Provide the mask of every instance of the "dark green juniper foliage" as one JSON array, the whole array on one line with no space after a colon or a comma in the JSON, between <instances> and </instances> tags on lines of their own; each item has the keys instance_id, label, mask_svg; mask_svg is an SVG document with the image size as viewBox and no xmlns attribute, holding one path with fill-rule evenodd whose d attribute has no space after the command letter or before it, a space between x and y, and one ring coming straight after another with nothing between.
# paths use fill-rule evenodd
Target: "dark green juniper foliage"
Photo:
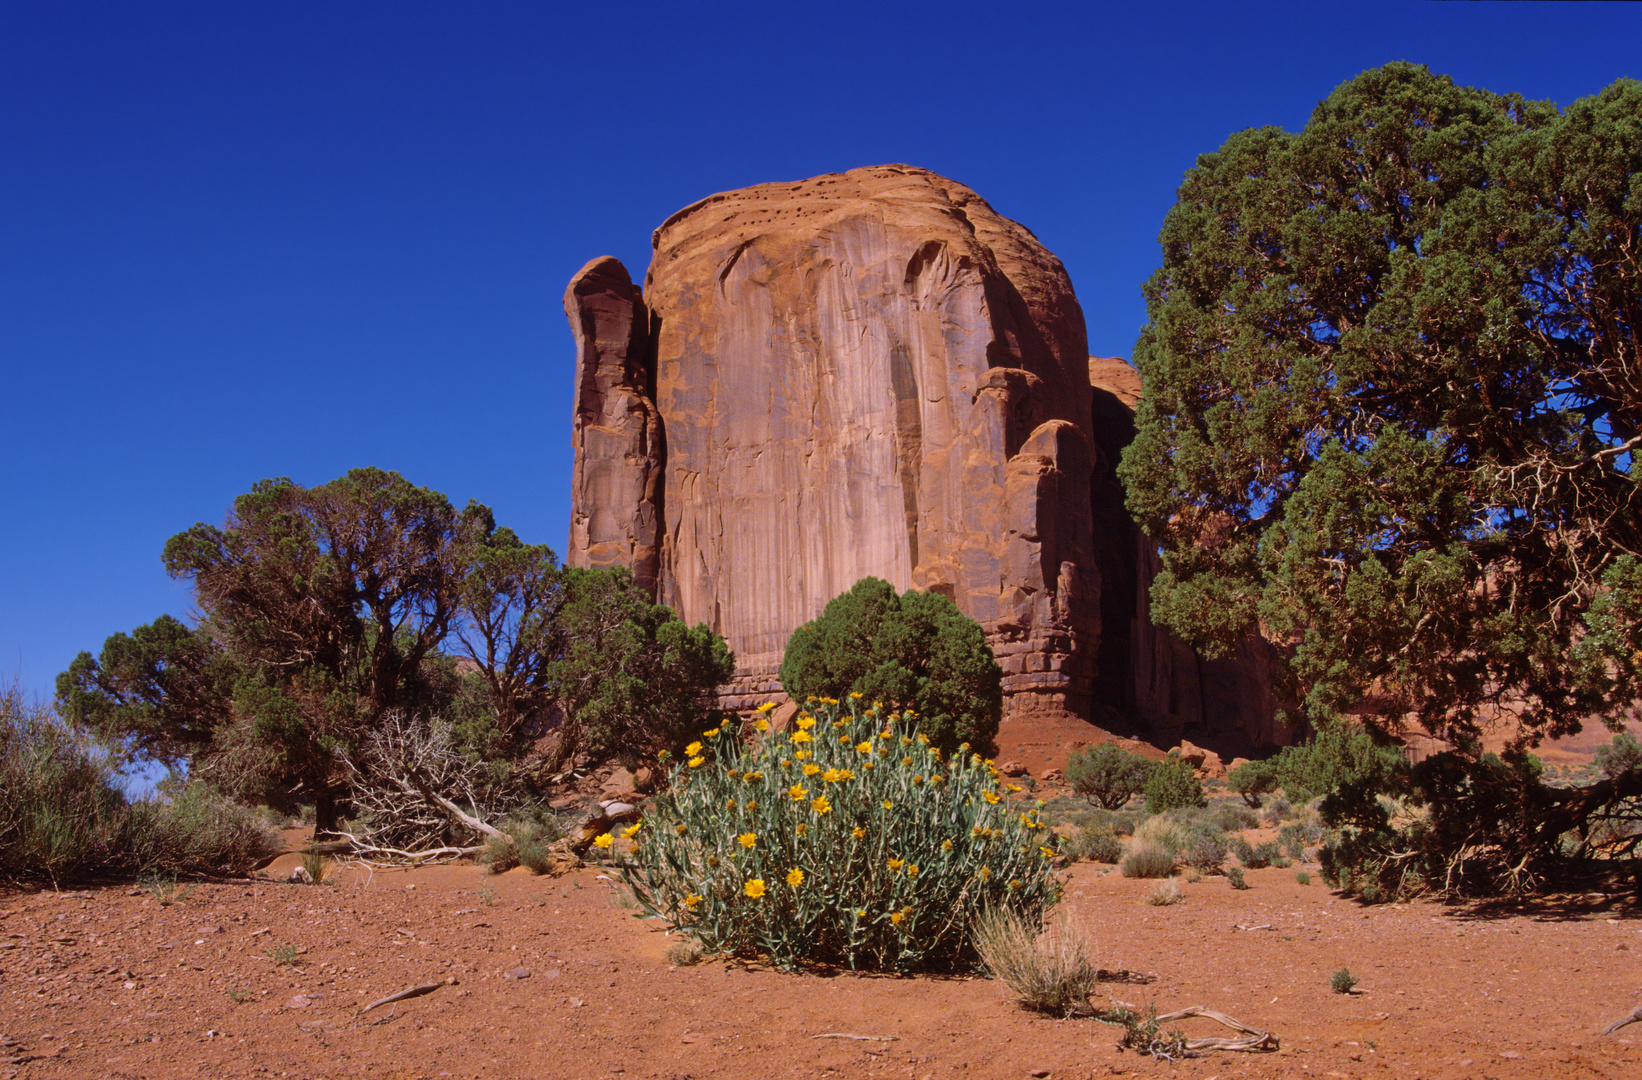
<instances>
[{"instance_id":1,"label":"dark green juniper foliage","mask_svg":"<svg viewBox=\"0 0 1642 1080\"><path fill-rule=\"evenodd\" d=\"M548 673L568 714L559 754L567 756L583 746L599 753L637 753L675 743L704 728L712 707L709 694L734 673L734 657L722 638L703 623L689 628L667 606L655 604L626 567L605 570L565 569L565 605L558 619L563 649Z\"/></svg>"},{"instance_id":2,"label":"dark green juniper foliage","mask_svg":"<svg viewBox=\"0 0 1642 1080\"><path fill-rule=\"evenodd\" d=\"M1434 729L1470 731L1489 708L1513 708L1529 733L1562 733L1639 691L1642 523L1634 450L1642 444L1642 360L1640 356L1642 84L1624 79L1566 110L1463 87L1401 62L1366 72L1324 100L1299 135L1268 128L1239 132L1188 172L1161 236L1165 263L1146 286L1150 318L1135 352L1147 389L1122 467L1131 509L1163 550L1164 570L1153 586L1155 617L1201 646L1226 648L1262 621L1273 639L1289 646L1282 686L1309 722L1337 717L1368 699L1385 716L1413 713Z\"/></svg>"},{"instance_id":3,"label":"dark green juniper foliage","mask_svg":"<svg viewBox=\"0 0 1642 1080\"><path fill-rule=\"evenodd\" d=\"M1117 810L1144 789L1152 768L1152 762L1115 744L1103 744L1099 746L1076 751L1069 755L1065 772L1066 779L1073 789L1094 804L1108 810Z\"/></svg>"},{"instance_id":4,"label":"dark green juniper foliage","mask_svg":"<svg viewBox=\"0 0 1642 1080\"><path fill-rule=\"evenodd\" d=\"M198 524L167 542L163 560L171 575L192 582L205 619L192 629L169 617L108 639L99 658L83 652L59 678L57 704L63 717L119 741L131 757L187 765L190 775L227 792L287 808L311 799L320 831L335 829L341 799L369 777L372 757L361 749L392 713L448 722L468 759L516 760L539 733L555 703L567 714L560 756L574 754L586 742L599 752L646 750L698 725L706 694L733 672L733 660L721 639L703 627L687 628L640 591L626 570L561 570L547 546L524 544L478 503L457 512L444 496L380 469L357 469L328 484L306 489L287 479L263 480L237 500L224 526ZM459 672L453 651L473 661L468 674Z\"/></svg>"},{"instance_id":5,"label":"dark green juniper foliage","mask_svg":"<svg viewBox=\"0 0 1642 1080\"><path fill-rule=\"evenodd\" d=\"M946 753L965 743L984 755L992 755L1002 707L1001 674L981 627L940 593L912 591L898 595L891 584L869 576L828 603L821 616L795 630L786 647L780 671L782 686L797 701L809 696L843 699L851 691L896 707L911 707L920 715L919 730Z\"/></svg>"},{"instance_id":6,"label":"dark green juniper foliage","mask_svg":"<svg viewBox=\"0 0 1642 1080\"><path fill-rule=\"evenodd\" d=\"M1522 748L1598 714L1614 728L1642 690L1642 514L1637 464L1642 424L1642 83L1624 79L1566 108L1454 85L1416 65L1397 63L1366 72L1329 95L1299 134L1268 128L1239 132L1188 172L1161 234L1164 264L1146 286L1149 316L1134 355L1147 387L1121 468L1131 510L1161 548L1163 571L1152 586L1155 619L1212 653L1259 629L1280 647L1275 689L1294 706L1291 718L1317 727L1356 714L1393 734L1406 716L1455 741L1462 753L1412 784L1425 797L1457 797L1529 816L1487 843L1504 866L1531 867L1555 855L1561 832L1642 793L1642 771L1632 768L1578 795L1546 788L1522 766L1484 762L1470 748L1493 715L1514 718ZM1376 834L1373 777L1339 814ZM1428 870L1452 882L1459 852L1428 850ZM1238 786L1257 795L1263 777L1246 776ZM1382 847L1385 865L1414 862Z\"/></svg>"}]
</instances>

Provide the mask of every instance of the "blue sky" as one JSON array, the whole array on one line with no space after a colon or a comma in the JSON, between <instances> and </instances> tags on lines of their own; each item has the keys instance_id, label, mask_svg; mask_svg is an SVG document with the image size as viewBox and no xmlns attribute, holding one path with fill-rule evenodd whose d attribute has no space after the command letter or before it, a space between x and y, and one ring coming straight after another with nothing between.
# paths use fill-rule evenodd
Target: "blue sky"
<instances>
[{"instance_id":1,"label":"blue sky","mask_svg":"<svg viewBox=\"0 0 1642 1080\"><path fill-rule=\"evenodd\" d=\"M0 667L42 697L76 652L164 613L187 614L191 596L159 566L163 541L199 520L220 522L233 498L264 476L318 484L361 464L391 468L462 503L475 497L530 542L566 543L573 348L559 302L569 276L591 257L613 253L642 277L652 229L674 210L715 191L893 161L924 166L964 183L1034 231L1067 265L1087 316L1093 353L1127 356L1145 315L1138 287L1159 262L1155 237L1184 169L1236 129L1271 124L1297 130L1321 96L1367 67L1406 58L1470 85L1567 103L1623 76L1642 77L1642 10L1635 5L1450 3L1103 5L1099 4L435 3L5 0L0 11Z\"/></svg>"}]
</instances>

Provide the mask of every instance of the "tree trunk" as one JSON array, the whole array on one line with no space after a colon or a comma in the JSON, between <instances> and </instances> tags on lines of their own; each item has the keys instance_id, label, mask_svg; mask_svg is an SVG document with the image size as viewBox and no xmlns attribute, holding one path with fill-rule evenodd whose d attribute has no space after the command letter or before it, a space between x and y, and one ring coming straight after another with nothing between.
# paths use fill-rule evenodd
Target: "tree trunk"
<instances>
[{"instance_id":1,"label":"tree trunk","mask_svg":"<svg viewBox=\"0 0 1642 1080\"><path fill-rule=\"evenodd\" d=\"M315 788L315 840L323 833L335 833L338 823L338 815L335 794L330 785L322 784Z\"/></svg>"}]
</instances>

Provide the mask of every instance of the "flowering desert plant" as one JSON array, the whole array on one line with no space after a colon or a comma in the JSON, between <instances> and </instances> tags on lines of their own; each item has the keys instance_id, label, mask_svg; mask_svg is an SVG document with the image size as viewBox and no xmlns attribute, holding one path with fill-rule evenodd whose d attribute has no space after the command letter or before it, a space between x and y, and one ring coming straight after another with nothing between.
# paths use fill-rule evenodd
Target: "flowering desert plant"
<instances>
[{"instance_id":1,"label":"flowering desert plant","mask_svg":"<svg viewBox=\"0 0 1642 1080\"><path fill-rule=\"evenodd\" d=\"M690 933L707 951L762 954L783 967L832 962L866 970L912 970L974 963L974 924L984 910L1009 910L1036 929L1060 890L1051 866L1054 838L1033 807L1023 810L991 763L969 752L945 755L917 734L915 716L823 698L811 702L790 731L774 732L761 714L744 740L722 726L694 741L642 824L623 831L630 848L622 859L613 838L600 837L641 907Z\"/></svg>"}]
</instances>

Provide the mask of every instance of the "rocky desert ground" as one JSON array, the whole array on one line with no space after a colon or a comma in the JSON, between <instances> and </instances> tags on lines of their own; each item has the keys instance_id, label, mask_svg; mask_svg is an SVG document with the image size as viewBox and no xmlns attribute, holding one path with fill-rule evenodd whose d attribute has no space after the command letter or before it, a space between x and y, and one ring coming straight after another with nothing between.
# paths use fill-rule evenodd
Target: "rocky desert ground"
<instances>
[{"instance_id":1,"label":"rocky desert ground","mask_svg":"<svg viewBox=\"0 0 1642 1080\"><path fill-rule=\"evenodd\" d=\"M1088 862L1069 867L1065 909L1089 934L1102 967L1133 973L1102 988L1105 997L1161 1011L1203 1004L1279 1036L1280 1051L1161 1062L1115 1048L1120 1029L1092 1020L1056 1020L1021 1011L1002 983L975 976L896 978L833 972L796 975L741 961L668 962L676 938L626 905L614 880L597 866L550 878L459 863L406 871L340 866L320 886L282 882L299 858L288 853L253 880L10 892L0 897L0 1078L87 1077L529 1077L648 1078L884 1076L889 1077L1191 1077L1628 1078L1642 1075L1642 1023L1602 1037L1601 1028L1642 1002L1642 911L1633 899L1565 894L1519 906L1359 905L1295 878L1299 868L1251 870L1245 892L1214 876L1184 887L1184 902L1159 908L1143 901L1155 885ZM1362 981L1349 996L1331 991L1330 974L1345 966ZM366 1005L411 987L430 991L366 1011ZM1190 1035L1223 1033L1207 1020L1183 1024Z\"/></svg>"}]
</instances>

